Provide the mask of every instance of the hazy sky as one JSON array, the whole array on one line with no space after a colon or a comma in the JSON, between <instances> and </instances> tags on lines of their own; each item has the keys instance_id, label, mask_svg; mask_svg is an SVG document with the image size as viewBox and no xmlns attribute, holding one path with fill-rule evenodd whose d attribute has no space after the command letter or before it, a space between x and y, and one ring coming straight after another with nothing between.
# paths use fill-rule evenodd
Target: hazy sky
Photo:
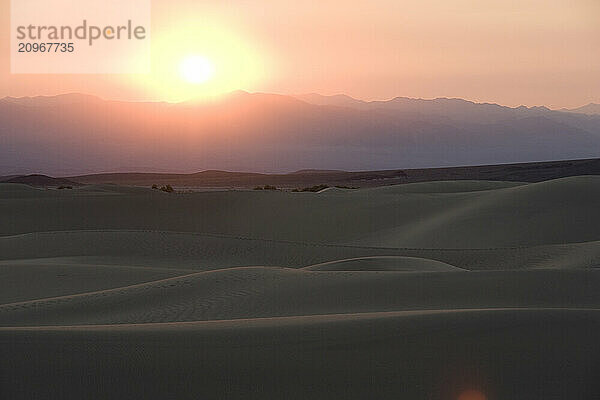
<instances>
[{"instance_id":1,"label":"hazy sky","mask_svg":"<svg viewBox=\"0 0 600 400\"><path fill-rule=\"evenodd\" d=\"M476 101L487 101L510 105L546 105L552 107L575 107L591 102L600 102L600 0L346 0L293 1L259 0L202 1L194 0L153 0L152 43L153 73L147 76L127 75L11 75L9 58L10 0L0 0L0 96L17 96L82 92L113 99L175 101L236 89L282 93L318 92L325 94L345 93L361 99L384 99L399 96L428 98L439 97L460 97ZM177 68L185 56L195 54L218 59L213 82L194 85L180 79Z\"/></svg>"}]
</instances>

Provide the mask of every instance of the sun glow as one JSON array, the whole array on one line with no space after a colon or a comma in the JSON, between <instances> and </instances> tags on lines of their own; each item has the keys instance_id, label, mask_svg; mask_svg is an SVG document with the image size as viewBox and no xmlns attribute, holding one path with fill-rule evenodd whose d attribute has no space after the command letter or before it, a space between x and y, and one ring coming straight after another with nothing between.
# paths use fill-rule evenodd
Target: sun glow
<instances>
[{"instance_id":1,"label":"sun glow","mask_svg":"<svg viewBox=\"0 0 600 400\"><path fill-rule=\"evenodd\" d=\"M193 84L201 84L211 79L214 74L214 67L210 60L200 55L189 55L180 63L180 76L186 81Z\"/></svg>"},{"instance_id":2,"label":"sun glow","mask_svg":"<svg viewBox=\"0 0 600 400\"><path fill-rule=\"evenodd\" d=\"M487 398L483 393L477 390L470 389L465 391L460 394L457 400L486 400Z\"/></svg>"},{"instance_id":3,"label":"sun glow","mask_svg":"<svg viewBox=\"0 0 600 400\"><path fill-rule=\"evenodd\" d=\"M188 16L181 19L174 17L178 24L157 27L152 36L152 68L151 73L137 76L138 83L150 98L163 101L175 102L218 97L226 93L238 90L255 91L260 89L259 85L264 78L264 65L265 53L252 45L249 37L231 29L231 25L212 19L201 24Z\"/></svg>"}]
</instances>

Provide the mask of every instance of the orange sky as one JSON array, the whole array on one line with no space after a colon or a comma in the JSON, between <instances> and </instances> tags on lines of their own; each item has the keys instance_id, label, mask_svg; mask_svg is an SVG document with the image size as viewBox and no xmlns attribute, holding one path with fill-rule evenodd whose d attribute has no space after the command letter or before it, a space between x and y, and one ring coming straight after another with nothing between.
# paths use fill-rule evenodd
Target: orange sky
<instances>
[{"instance_id":1,"label":"orange sky","mask_svg":"<svg viewBox=\"0 0 600 400\"><path fill-rule=\"evenodd\" d=\"M9 58L10 0L0 0L0 97L81 92L112 99L178 101L236 89L281 93L318 92L324 94L345 93L361 99L383 99L399 96L430 98L437 97L460 97L476 101L486 101L509 105L546 105L554 108L579 106L591 102L600 102L600 0L406 0L310 0L299 2L272 0L199 1L195 0L153 0L152 42L153 72L150 76L126 75L11 75ZM177 67L187 53L197 53L197 42L218 60L215 81L196 85L182 81L177 75Z\"/></svg>"}]
</instances>

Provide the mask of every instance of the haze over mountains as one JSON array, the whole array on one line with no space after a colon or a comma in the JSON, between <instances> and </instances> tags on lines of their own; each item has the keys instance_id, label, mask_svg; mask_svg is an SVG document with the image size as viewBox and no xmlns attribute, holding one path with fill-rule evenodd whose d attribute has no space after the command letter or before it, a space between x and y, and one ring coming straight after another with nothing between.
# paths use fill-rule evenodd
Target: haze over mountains
<instances>
[{"instance_id":1,"label":"haze over mountains","mask_svg":"<svg viewBox=\"0 0 600 400\"><path fill-rule=\"evenodd\" d=\"M264 172L289 172L306 168L350 170L366 170L485 164L584 158L592 158L600 154L600 115L593 115L595 108L591 105L570 112L553 110L543 107L506 107L494 104L480 104L458 99L421 100L398 97L391 100L366 102L343 96L302 95L297 97L272 94L235 92L219 100L173 104L108 101L91 96L75 94L47 97L0 99L0 175L39 173L63 176L98 172L130 171L193 172L210 169Z\"/></svg>"},{"instance_id":2,"label":"haze over mountains","mask_svg":"<svg viewBox=\"0 0 600 400\"><path fill-rule=\"evenodd\" d=\"M592 103L590 103L584 106L572 109L563 109L563 111L593 115L600 115L600 104Z\"/></svg>"}]
</instances>

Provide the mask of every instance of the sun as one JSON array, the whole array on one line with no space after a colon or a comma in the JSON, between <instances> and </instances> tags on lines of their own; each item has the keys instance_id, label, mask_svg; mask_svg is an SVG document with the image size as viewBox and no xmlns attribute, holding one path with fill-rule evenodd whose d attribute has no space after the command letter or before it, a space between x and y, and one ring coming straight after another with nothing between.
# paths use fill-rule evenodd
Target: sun
<instances>
[{"instance_id":1,"label":"sun","mask_svg":"<svg viewBox=\"0 0 600 400\"><path fill-rule=\"evenodd\" d=\"M147 73L121 77L123 85L130 85L133 80L141 93L145 93L152 100L172 102L196 101L214 99L237 90L260 91L262 85L270 76L266 67L272 63L268 50L252 43L251 37L237 30L227 22L215 19L201 24L193 13L185 13L177 18L170 18L170 23L153 29L151 48L151 70Z\"/></svg>"},{"instance_id":2,"label":"sun","mask_svg":"<svg viewBox=\"0 0 600 400\"><path fill-rule=\"evenodd\" d=\"M179 69L181 78L185 81L192 84L199 84L207 82L214 76L215 72L214 64L206 57L199 55L188 55L181 61Z\"/></svg>"}]
</instances>

